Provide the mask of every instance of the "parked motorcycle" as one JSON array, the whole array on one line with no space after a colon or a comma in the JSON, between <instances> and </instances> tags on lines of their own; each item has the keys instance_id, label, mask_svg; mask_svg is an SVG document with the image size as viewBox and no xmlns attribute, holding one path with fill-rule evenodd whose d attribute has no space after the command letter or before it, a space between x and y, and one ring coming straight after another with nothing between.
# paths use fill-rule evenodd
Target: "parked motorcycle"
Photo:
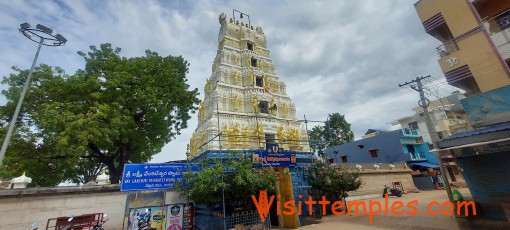
<instances>
[{"instance_id":1,"label":"parked motorcycle","mask_svg":"<svg viewBox=\"0 0 510 230\"><path fill-rule=\"evenodd\" d=\"M401 197L402 195L402 191L400 189L392 188L391 188L387 186L383 186L385 187L383 191L382 197L385 198L387 194L388 196L394 196ZM388 194L388 189L390 193Z\"/></svg>"}]
</instances>

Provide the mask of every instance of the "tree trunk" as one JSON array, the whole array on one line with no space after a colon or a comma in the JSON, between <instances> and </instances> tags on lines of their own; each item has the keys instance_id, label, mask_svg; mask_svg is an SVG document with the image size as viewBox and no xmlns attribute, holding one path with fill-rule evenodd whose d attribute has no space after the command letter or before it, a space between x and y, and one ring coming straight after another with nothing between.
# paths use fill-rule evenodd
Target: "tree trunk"
<instances>
[{"instance_id":1,"label":"tree trunk","mask_svg":"<svg viewBox=\"0 0 510 230\"><path fill-rule=\"evenodd\" d=\"M108 165L107 166L109 171L109 175L110 183L113 184L119 184L120 181L122 177L123 167L124 167L124 163L120 163L118 167L115 167L113 160L112 160L104 164Z\"/></svg>"},{"instance_id":2,"label":"tree trunk","mask_svg":"<svg viewBox=\"0 0 510 230\"><path fill-rule=\"evenodd\" d=\"M118 166L115 166L115 157L109 156L100 151L100 149L93 143L89 143L89 148L91 148L95 155L101 163L104 163L107 167L109 172L110 184L119 184L122 177L124 166L128 161L133 154L133 148L129 144L125 144L119 143L116 145L121 149L120 151L119 162Z\"/></svg>"}]
</instances>

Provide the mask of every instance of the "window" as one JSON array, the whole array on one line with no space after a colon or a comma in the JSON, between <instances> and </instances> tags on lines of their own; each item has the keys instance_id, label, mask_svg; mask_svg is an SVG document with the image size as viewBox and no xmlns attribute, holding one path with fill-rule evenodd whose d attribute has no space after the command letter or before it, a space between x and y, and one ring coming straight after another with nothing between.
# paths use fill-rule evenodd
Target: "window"
<instances>
[{"instance_id":1,"label":"window","mask_svg":"<svg viewBox=\"0 0 510 230\"><path fill-rule=\"evenodd\" d=\"M409 153L413 153L416 152L414 146L412 145L406 145L406 147Z\"/></svg>"},{"instance_id":2,"label":"window","mask_svg":"<svg viewBox=\"0 0 510 230\"><path fill-rule=\"evenodd\" d=\"M263 77L261 76L257 76L256 79L256 86L261 87L263 87L264 86L263 81Z\"/></svg>"},{"instance_id":3,"label":"window","mask_svg":"<svg viewBox=\"0 0 510 230\"><path fill-rule=\"evenodd\" d=\"M253 44L248 42L247 45L247 49L253 51Z\"/></svg>"},{"instance_id":4,"label":"window","mask_svg":"<svg viewBox=\"0 0 510 230\"><path fill-rule=\"evenodd\" d=\"M510 11L507 10L502 13L499 13L498 16L495 17L495 19L500 28L500 31L504 30L508 28L510 28Z\"/></svg>"},{"instance_id":5,"label":"window","mask_svg":"<svg viewBox=\"0 0 510 230\"><path fill-rule=\"evenodd\" d=\"M330 158L329 160L328 158L329 164L333 164L334 163L334 159Z\"/></svg>"},{"instance_id":6,"label":"window","mask_svg":"<svg viewBox=\"0 0 510 230\"><path fill-rule=\"evenodd\" d=\"M347 156L345 155L343 156L341 156L342 161L343 163L347 163Z\"/></svg>"},{"instance_id":7,"label":"window","mask_svg":"<svg viewBox=\"0 0 510 230\"><path fill-rule=\"evenodd\" d=\"M257 67L257 59L253 57L251 59L251 66L253 67Z\"/></svg>"},{"instance_id":8,"label":"window","mask_svg":"<svg viewBox=\"0 0 510 230\"><path fill-rule=\"evenodd\" d=\"M260 101L259 104L259 108L261 113L269 114L267 113L269 113L268 102L266 101Z\"/></svg>"},{"instance_id":9,"label":"window","mask_svg":"<svg viewBox=\"0 0 510 230\"><path fill-rule=\"evenodd\" d=\"M378 156L378 154L379 150L377 149L372 149L367 151L371 152L370 153L372 158L377 158Z\"/></svg>"},{"instance_id":10,"label":"window","mask_svg":"<svg viewBox=\"0 0 510 230\"><path fill-rule=\"evenodd\" d=\"M272 144L276 144L275 139L275 135L273 134L265 134L265 141L267 145Z\"/></svg>"},{"instance_id":11,"label":"window","mask_svg":"<svg viewBox=\"0 0 510 230\"><path fill-rule=\"evenodd\" d=\"M417 121L415 121L408 124L408 125L410 129L415 129L415 130L419 129L418 126L418 125Z\"/></svg>"}]
</instances>

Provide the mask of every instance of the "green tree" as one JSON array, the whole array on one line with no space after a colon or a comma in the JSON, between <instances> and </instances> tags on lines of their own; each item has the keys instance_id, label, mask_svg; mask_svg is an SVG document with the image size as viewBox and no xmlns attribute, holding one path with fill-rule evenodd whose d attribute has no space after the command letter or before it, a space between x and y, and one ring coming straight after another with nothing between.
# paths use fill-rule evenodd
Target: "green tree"
<instances>
[{"instance_id":1,"label":"green tree","mask_svg":"<svg viewBox=\"0 0 510 230\"><path fill-rule=\"evenodd\" d=\"M315 198L319 199L324 195L329 201L333 202L338 200L342 200L348 197L348 192L357 190L363 184L360 178L360 173L342 169L339 165L330 165L318 160L316 164L308 169L308 181L312 187L311 191Z\"/></svg>"},{"instance_id":2,"label":"green tree","mask_svg":"<svg viewBox=\"0 0 510 230\"><path fill-rule=\"evenodd\" d=\"M5 155L3 163L0 167L0 178L4 180L9 180L13 178L21 176L23 173L32 178L32 183L28 184L29 187L42 186L53 186L58 185L69 171L67 161L59 159L57 155L52 155L50 146L37 143L36 135L20 128L12 136L7 154ZM7 133L6 128L4 128L3 133ZM2 135L2 143L4 137Z\"/></svg>"},{"instance_id":3,"label":"green tree","mask_svg":"<svg viewBox=\"0 0 510 230\"><path fill-rule=\"evenodd\" d=\"M338 113L328 114L328 118L323 127L319 125L312 128L312 130L308 132L309 137L311 141L311 147L313 152L318 152L319 156L323 156L323 149L339 145L350 142L354 141L354 135L351 129L351 125L346 121L345 116Z\"/></svg>"},{"instance_id":4,"label":"green tree","mask_svg":"<svg viewBox=\"0 0 510 230\"><path fill-rule=\"evenodd\" d=\"M313 152L317 152L319 156L323 157L324 153L323 151L325 147L325 142L323 134L324 132L324 127L322 126L314 126L308 133L309 138L310 140L310 144L312 151Z\"/></svg>"},{"instance_id":5,"label":"green tree","mask_svg":"<svg viewBox=\"0 0 510 230\"><path fill-rule=\"evenodd\" d=\"M27 128L28 132L36 132L37 142L51 147L50 156L55 161L65 161L75 173L91 170L85 164L97 162L108 167L111 183L118 183L124 166L127 162L146 162L167 143L180 134L180 130L187 127L187 122L190 118L190 112L194 113L198 102L198 89L190 90L186 77L189 64L181 57L168 56L162 57L158 53L147 50L144 57L125 58L120 56L120 48L112 48L110 44L101 44L100 47L90 46L91 52L78 52L85 60L85 68L70 76L58 67L53 68L46 65L40 65L34 73L32 82L23 105L23 110L18 120L18 126ZM12 111L19 97L19 92L29 71L16 69L18 73L4 79L3 83L11 87L3 92L8 101L2 110L3 112ZM3 120L7 121L11 113L3 113ZM84 167L72 167L79 165Z\"/></svg>"},{"instance_id":6,"label":"green tree","mask_svg":"<svg viewBox=\"0 0 510 230\"><path fill-rule=\"evenodd\" d=\"M354 141L354 135L351 129L351 124L346 121L345 116L338 113L329 114L327 121L325 122L323 134L328 147L331 147Z\"/></svg>"},{"instance_id":7,"label":"green tree","mask_svg":"<svg viewBox=\"0 0 510 230\"><path fill-rule=\"evenodd\" d=\"M89 182L96 180L98 175L100 175L103 171L107 169L106 166L97 159L90 156L80 158L79 164L75 165L69 173L73 173L71 175L67 175L66 179L67 178L72 182L76 184L86 184Z\"/></svg>"},{"instance_id":8,"label":"green tree","mask_svg":"<svg viewBox=\"0 0 510 230\"><path fill-rule=\"evenodd\" d=\"M253 168L253 163L248 159L240 158L242 159L226 160L222 163L218 160L211 162L204 162L202 171L194 172L189 171L185 173L183 178L174 185L177 191L183 196L197 203L210 204L215 204L222 203L222 191L224 188L225 199L225 203L229 205L229 210L236 208L240 208L243 210L254 210L254 205L250 195L258 195L260 190L266 190L270 193L275 193L276 183L276 174L271 168ZM222 183L222 171L224 170L223 179Z\"/></svg>"}]
</instances>

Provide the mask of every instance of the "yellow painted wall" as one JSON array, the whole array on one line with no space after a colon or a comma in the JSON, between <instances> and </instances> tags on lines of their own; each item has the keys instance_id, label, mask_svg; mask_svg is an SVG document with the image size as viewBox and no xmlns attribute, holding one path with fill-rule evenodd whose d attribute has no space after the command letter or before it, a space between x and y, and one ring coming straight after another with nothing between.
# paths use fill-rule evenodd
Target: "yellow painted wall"
<instances>
[{"instance_id":1,"label":"yellow painted wall","mask_svg":"<svg viewBox=\"0 0 510 230\"><path fill-rule=\"evenodd\" d=\"M478 26L478 23L471 10L469 6L467 5L466 0L422 0L415 5L416 9L421 21L425 21L429 19L438 13L441 12L441 13L448 25L453 36L456 37Z\"/></svg>"},{"instance_id":2,"label":"yellow painted wall","mask_svg":"<svg viewBox=\"0 0 510 230\"><path fill-rule=\"evenodd\" d=\"M445 57L438 60L440 66L443 72L448 72L464 65L468 65L482 93L488 91L510 84L510 78L505 70L505 68L502 64L492 48L483 31L478 33L457 43L459 50ZM459 63L452 67L449 66L446 61L451 57L454 57L458 59Z\"/></svg>"},{"instance_id":3,"label":"yellow painted wall","mask_svg":"<svg viewBox=\"0 0 510 230\"><path fill-rule=\"evenodd\" d=\"M498 52L494 50L488 38L482 31L476 34L462 40L457 43L459 50L449 55L438 60L440 66L443 72L448 72L464 65L468 65L476 81L481 92L489 91L510 84L510 78L507 73L505 65L500 61ZM480 25L479 24L469 6L465 0L422 0L415 5L418 14L422 22L429 19L438 13L441 12L453 36L456 37ZM446 62L450 57L454 57L458 59L458 64L451 67Z\"/></svg>"},{"instance_id":4,"label":"yellow painted wall","mask_svg":"<svg viewBox=\"0 0 510 230\"><path fill-rule=\"evenodd\" d=\"M449 129L449 125L450 125L448 120L436 120L436 126L437 126L436 130L447 130Z\"/></svg>"}]
</instances>

